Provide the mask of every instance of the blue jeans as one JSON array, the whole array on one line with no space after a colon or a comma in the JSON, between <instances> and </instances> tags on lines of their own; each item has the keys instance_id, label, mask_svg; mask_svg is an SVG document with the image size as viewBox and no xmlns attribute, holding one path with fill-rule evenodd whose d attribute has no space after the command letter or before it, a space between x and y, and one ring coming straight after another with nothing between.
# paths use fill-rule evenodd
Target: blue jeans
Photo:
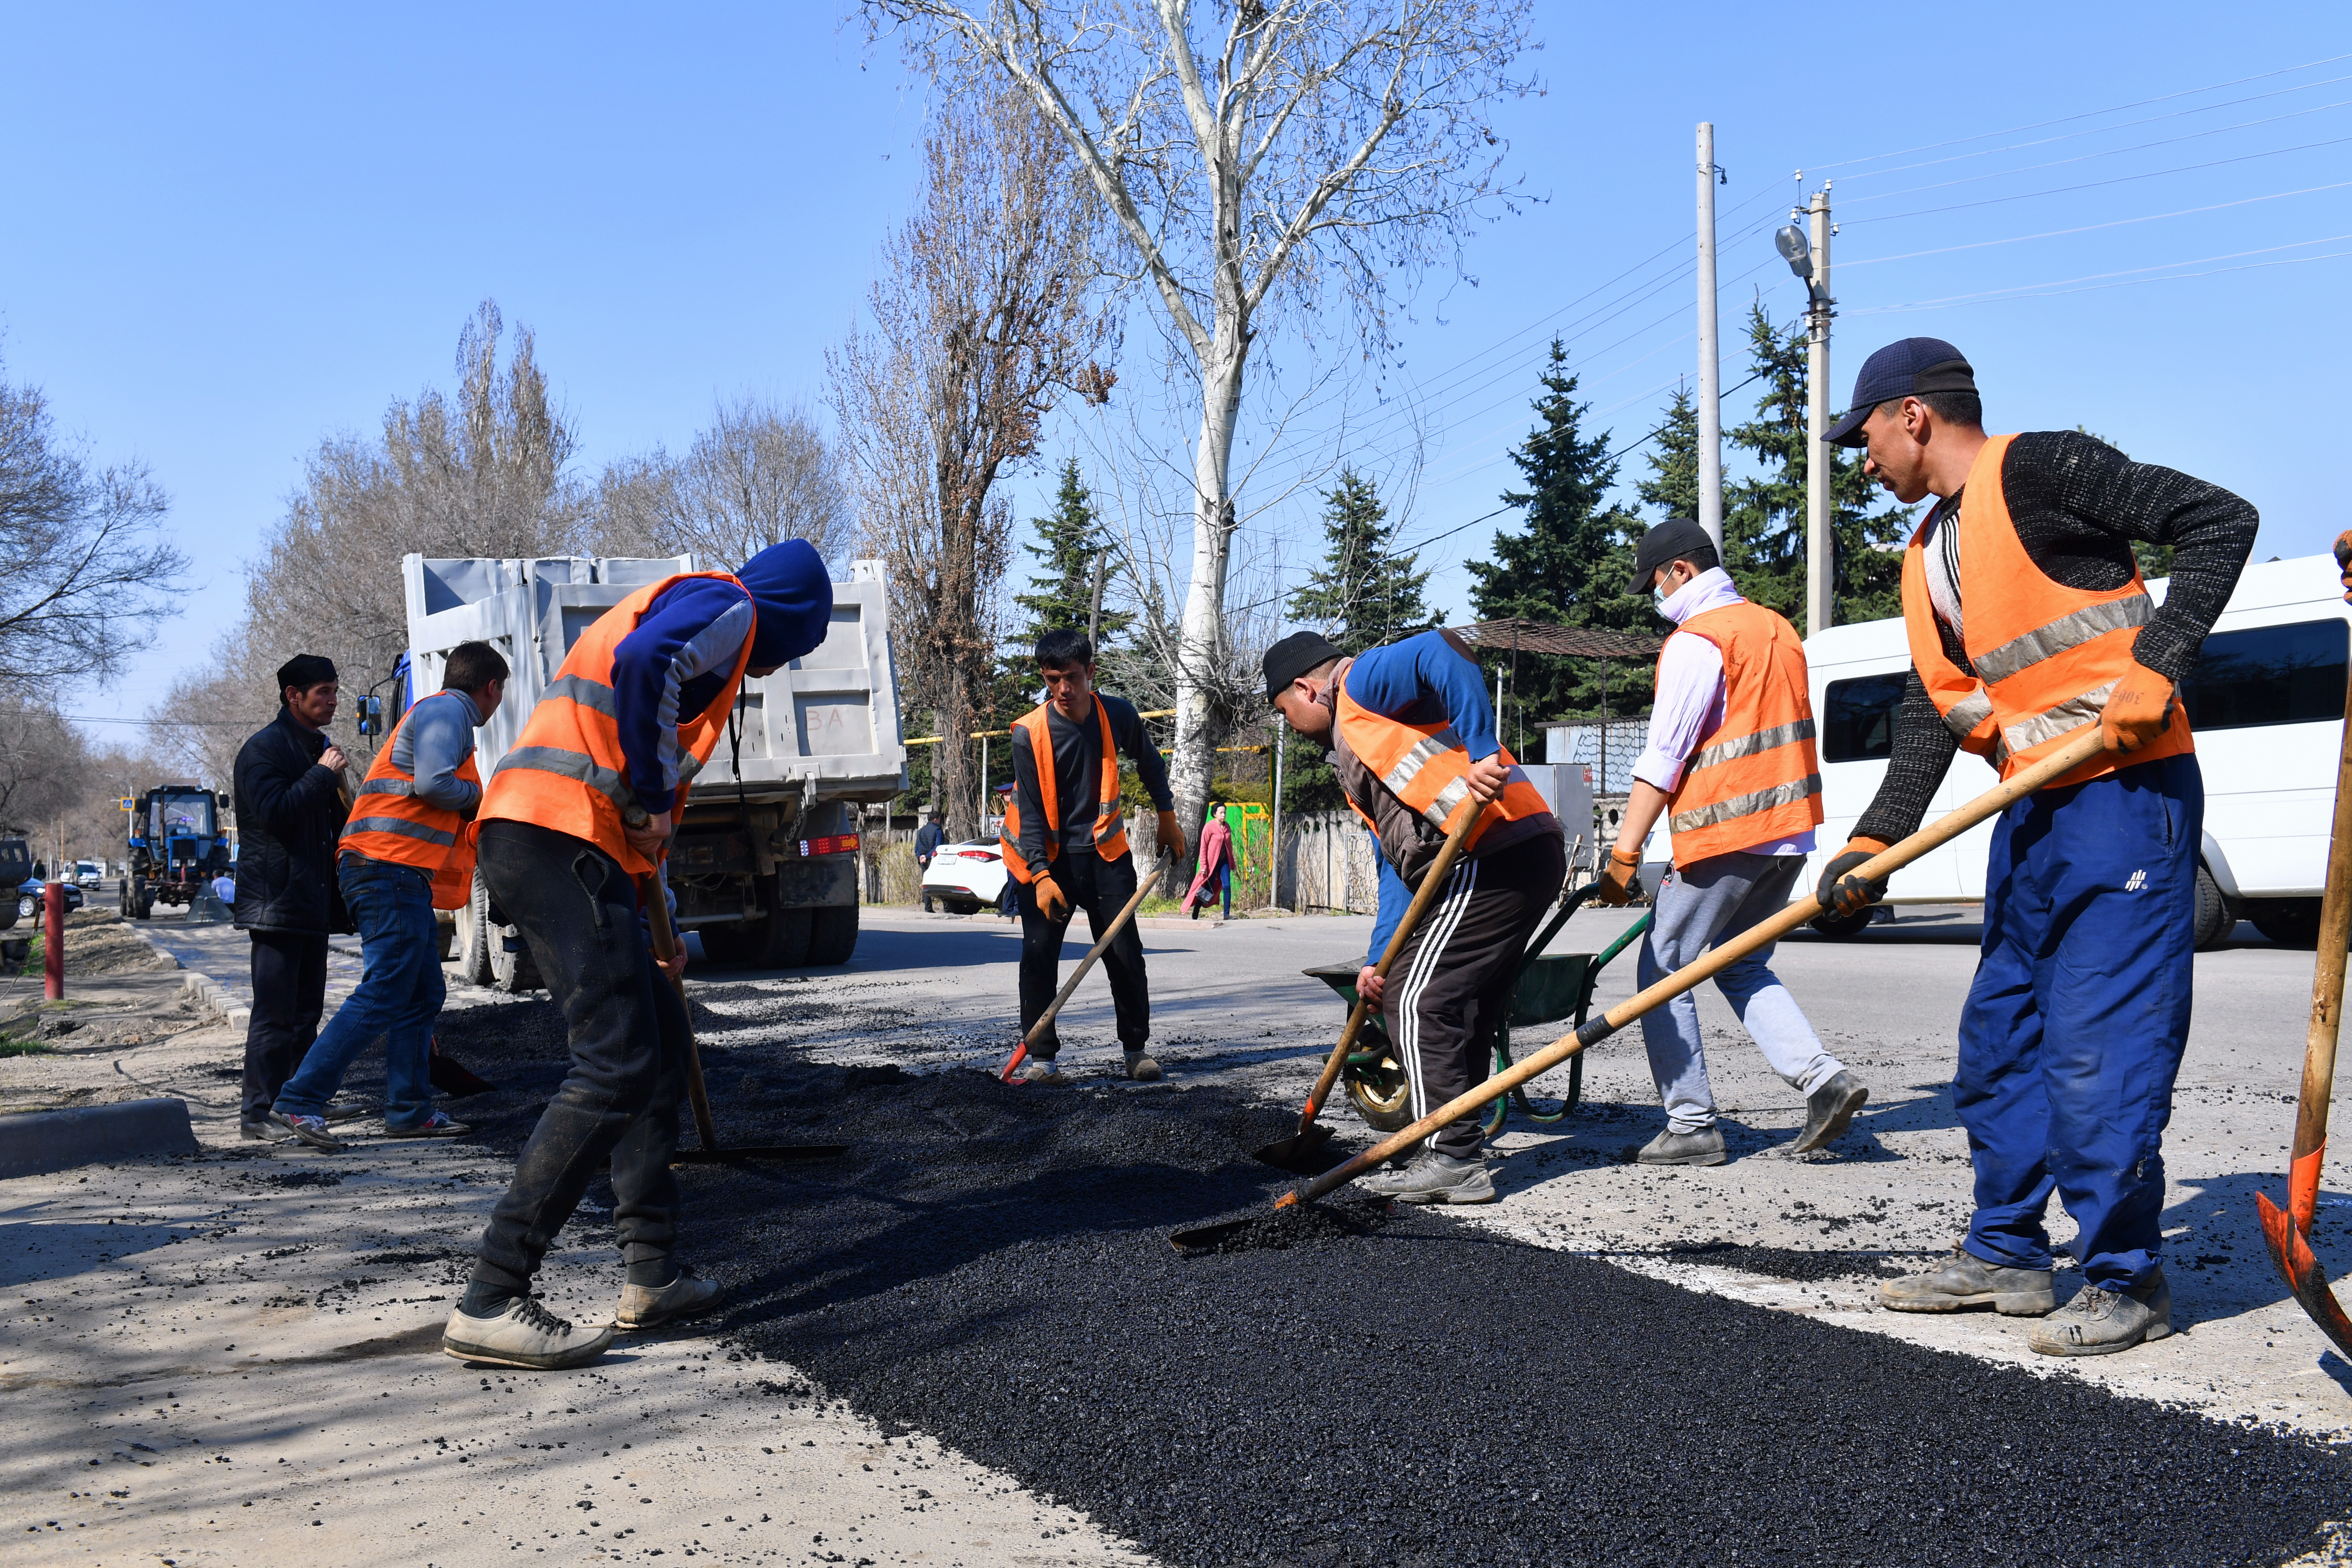
<instances>
[{"instance_id":1,"label":"blue jeans","mask_svg":"<svg viewBox=\"0 0 2352 1568\"><path fill-rule=\"evenodd\" d=\"M2053 1266L2043 1215L2054 1189L2080 1228L2074 1249L2088 1282L2106 1289L2141 1289L2158 1271L2165 1184L2160 1148L2190 1020L2196 874L2203 811L2201 775L2194 754L2179 754L2015 803L1999 817L1990 847L1980 960L1960 1022L1954 1103L1971 1145L1976 1202L1966 1248L1987 1262L2042 1270Z\"/></svg>"},{"instance_id":2,"label":"blue jeans","mask_svg":"<svg viewBox=\"0 0 2352 1568\"><path fill-rule=\"evenodd\" d=\"M433 1109L428 1069L432 1028L446 996L428 873L415 868L347 854L338 870L341 893L360 929L364 963L362 981L310 1047L295 1076L281 1088L274 1108L280 1114L320 1115L339 1088L352 1058L379 1036L387 1036L385 1121L388 1128L410 1128L425 1122Z\"/></svg>"}]
</instances>

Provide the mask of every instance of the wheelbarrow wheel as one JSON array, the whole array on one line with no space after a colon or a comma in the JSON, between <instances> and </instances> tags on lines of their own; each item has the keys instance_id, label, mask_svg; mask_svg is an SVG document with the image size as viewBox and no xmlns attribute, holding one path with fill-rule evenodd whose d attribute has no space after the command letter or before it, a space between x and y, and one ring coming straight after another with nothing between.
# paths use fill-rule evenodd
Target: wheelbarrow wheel
<instances>
[{"instance_id":1,"label":"wheelbarrow wheel","mask_svg":"<svg viewBox=\"0 0 2352 1568\"><path fill-rule=\"evenodd\" d=\"M1372 1059L1349 1063L1343 1080L1349 1100L1360 1116L1374 1130L1387 1134L1402 1130L1415 1120L1410 1107L1410 1085L1404 1070L1391 1051L1384 1047L1361 1055Z\"/></svg>"}]
</instances>

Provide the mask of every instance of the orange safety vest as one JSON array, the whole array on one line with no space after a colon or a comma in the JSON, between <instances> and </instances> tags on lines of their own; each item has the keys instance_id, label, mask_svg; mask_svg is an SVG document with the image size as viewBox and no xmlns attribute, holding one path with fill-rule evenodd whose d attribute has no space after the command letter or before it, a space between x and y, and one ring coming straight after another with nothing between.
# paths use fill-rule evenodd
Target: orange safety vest
<instances>
[{"instance_id":1,"label":"orange safety vest","mask_svg":"<svg viewBox=\"0 0 2352 1568\"><path fill-rule=\"evenodd\" d=\"M628 845L622 831L625 816L641 808L628 785L612 679L616 650L661 594L689 578L714 578L750 592L730 573L696 573L671 576L640 588L606 612L579 637L491 779L478 817L524 821L593 843L635 877L650 873L654 866ZM677 724L678 742L698 766L709 761L750 660L755 629L747 634L721 692L693 720Z\"/></svg>"},{"instance_id":2,"label":"orange safety vest","mask_svg":"<svg viewBox=\"0 0 2352 1568\"><path fill-rule=\"evenodd\" d=\"M1722 655L1725 682L1724 717L1715 729L1703 734L1667 806L1673 863L1678 869L1710 858L1801 835L1825 820L1805 657L1795 630L1783 616L1766 607L1743 601L1701 613L1684 622L1674 635L1696 636L1715 645Z\"/></svg>"},{"instance_id":3,"label":"orange safety vest","mask_svg":"<svg viewBox=\"0 0 2352 1568\"><path fill-rule=\"evenodd\" d=\"M341 833L338 848L373 859L415 867L432 874L434 908L462 908L469 897L476 858L472 827L456 812L433 805L415 795L414 774L394 765L394 748L403 728L422 701L401 717L356 791L353 810ZM480 780L475 759L469 754L457 770L459 779L478 784ZM430 701L444 694L437 693L422 700Z\"/></svg>"},{"instance_id":4,"label":"orange safety vest","mask_svg":"<svg viewBox=\"0 0 2352 1568\"><path fill-rule=\"evenodd\" d=\"M1334 719L1349 752L1398 800L1439 834L1450 832L1453 815L1470 798L1466 776L1471 760L1459 736L1445 723L1411 724L1375 712L1358 703L1345 689L1346 666L1340 668ZM1463 848L1467 855L1499 824L1549 814L1550 808L1506 747L1497 752L1511 771L1502 795L1489 805ZM1402 877L1418 874L1398 862L1398 846L1391 844L1372 814L1348 791L1349 805L1373 832Z\"/></svg>"},{"instance_id":5,"label":"orange safety vest","mask_svg":"<svg viewBox=\"0 0 2352 1568\"><path fill-rule=\"evenodd\" d=\"M1097 816L1093 835L1096 850L1104 860L1115 860L1129 851L1120 793L1118 762L1112 731L1102 702L1097 699L1093 705L1100 733L1100 767ZM1012 727L1027 731L1033 750L1049 863L1061 854L1061 816L1048 716L1051 705L1041 704ZM1019 851L1018 791L1008 797L999 841L1005 865L1018 881L1031 883L1036 876Z\"/></svg>"},{"instance_id":6,"label":"orange safety vest","mask_svg":"<svg viewBox=\"0 0 2352 1568\"><path fill-rule=\"evenodd\" d=\"M1971 465L1956 519L1948 516L1941 526L1958 528L1963 645L1974 674L1946 657L1926 580L1924 524L1906 550L1902 582L1905 619L1913 662L1931 700L1965 750L1988 757L2005 777L2061 748L2070 734L2100 719L2107 700L2131 664L2138 631L2155 610L2136 565L2130 582L2112 591L2086 591L2061 586L2035 565L2018 535L2002 489L2002 461L2013 435L1990 438ZM2063 788L2194 748L2186 712L2175 706L2168 730L2128 757L2098 757L2043 787Z\"/></svg>"}]
</instances>

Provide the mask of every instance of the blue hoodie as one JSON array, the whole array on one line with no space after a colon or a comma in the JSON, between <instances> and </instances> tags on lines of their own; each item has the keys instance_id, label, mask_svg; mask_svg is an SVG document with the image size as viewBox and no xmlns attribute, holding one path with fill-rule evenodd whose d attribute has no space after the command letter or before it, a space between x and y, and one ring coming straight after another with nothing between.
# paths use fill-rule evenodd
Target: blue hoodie
<instances>
[{"instance_id":1,"label":"blue hoodie","mask_svg":"<svg viewBox=\"0 0 2352 1568\"><path fill-rule=\"evenodd\" d=\"M613 678L617 723L629 786L648 813L658 815L675 805L680 753L677 728L703 713L720 695L747 632L752 637L751 668L785 665L814 649L827 634L833 604L832 582L822 559L806 541L790 540L760 552L735 574L749 593L714 578L688 578L657 596L634 630L617 645Z\"/></svg>"}]
</instances>

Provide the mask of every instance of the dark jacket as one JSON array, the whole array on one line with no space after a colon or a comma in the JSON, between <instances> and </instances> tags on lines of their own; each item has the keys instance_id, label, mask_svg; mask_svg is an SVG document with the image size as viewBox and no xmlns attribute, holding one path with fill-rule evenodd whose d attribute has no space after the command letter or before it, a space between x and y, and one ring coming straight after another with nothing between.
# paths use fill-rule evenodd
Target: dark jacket
<instances>
[{"instance_id":1,"label":"dark jacket","mask_svg":"<svg viewBox=\"0 0 2352 1568\"><path fill-rule=\"evenodd\" d=\"M341 778L317 762L327 743L325 735L307 730L282 709L278 718L244 743L235 763L234 785L239 840L234 921L238 928L326 933L355 930L341 903L335 878L336 846L349 810L341 794Z\"/></svg>"}]
</instances>

